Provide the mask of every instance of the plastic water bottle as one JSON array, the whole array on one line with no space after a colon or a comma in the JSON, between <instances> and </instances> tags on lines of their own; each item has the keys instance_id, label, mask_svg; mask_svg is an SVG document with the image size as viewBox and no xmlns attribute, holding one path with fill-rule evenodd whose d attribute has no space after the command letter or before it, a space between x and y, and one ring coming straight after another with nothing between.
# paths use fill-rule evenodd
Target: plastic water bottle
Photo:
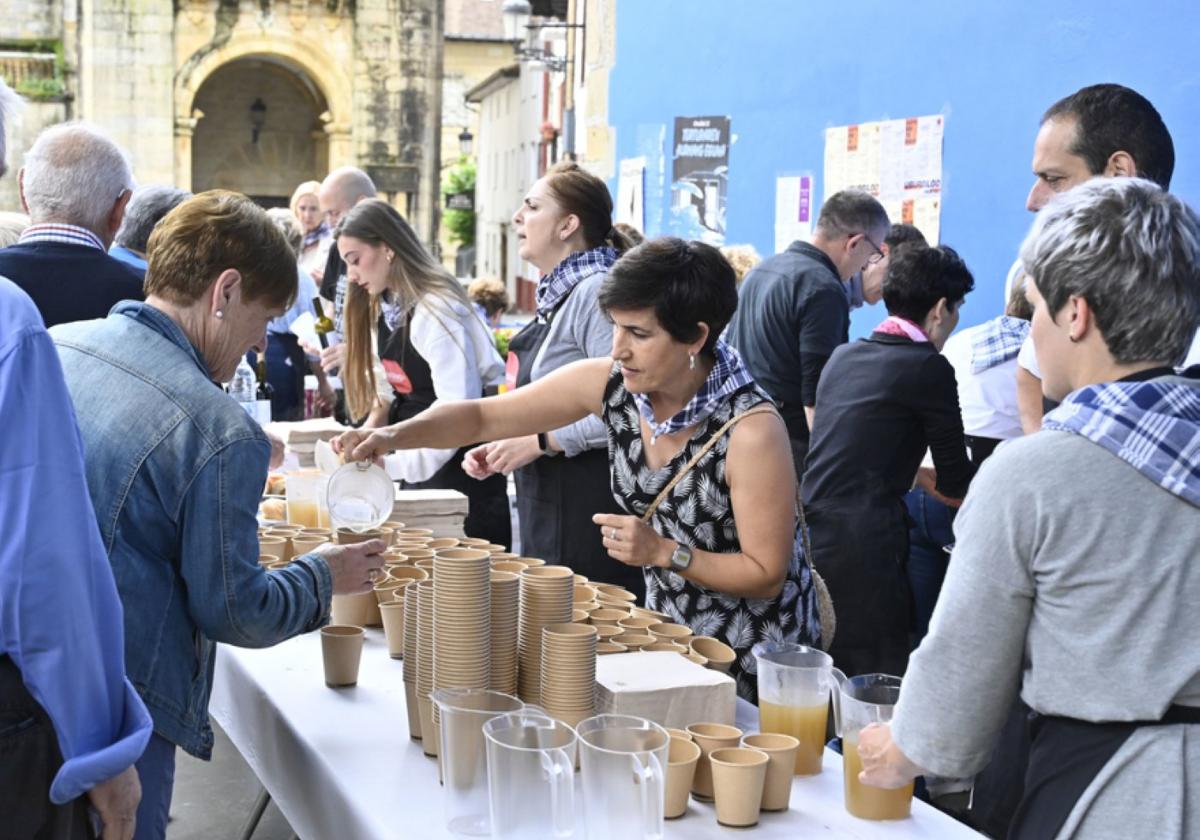
<instances>
[{"instance_id":1,"label":"plastic water bottle","mask_svg":"<svg viewBox=\"0 0 1200 840\"><path fill-rule=\"evenodd\" d=\"M233 399L239 403L251 417L256 417L257 412L256 399L256 390L257 384L255 374L243 355L238 365L229 386L229 393Z\"/></svg>"}]
</instances>

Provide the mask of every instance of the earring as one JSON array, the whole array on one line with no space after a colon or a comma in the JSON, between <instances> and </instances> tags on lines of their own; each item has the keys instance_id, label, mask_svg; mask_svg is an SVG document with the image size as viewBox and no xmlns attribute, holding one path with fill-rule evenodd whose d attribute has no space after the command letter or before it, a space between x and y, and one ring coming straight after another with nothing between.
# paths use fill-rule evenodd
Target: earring
<instances>
[{"instance_id":1,"label":"earring","mask_svg":"<svg viewBox=\"0 0 1200 840\"><path fill-rule=\"evenodd\" d=\"M394 253L390 251L386 253L386 259L389 264L393 262L395 255Z\"/></svg>"},{"instance_id":2,"label":"earring","mask_svg":"<svg viewBox=\"0 0 1200 840\"><path fill-rule=\"evenodd\" d=\"M218 310L215 312L215 316L218 320L223 318L223 310Z\"/></svg>"},{"instance_id":3,"label":"earring","mask_svg":"<svg viewBox=\"0 0 1200 840\"><path fill-rule=\"evenodd\" d=\"M694 353L689 353L689 370L695 370L696 366L696 357Z\"/></svg>"}]
</instances>

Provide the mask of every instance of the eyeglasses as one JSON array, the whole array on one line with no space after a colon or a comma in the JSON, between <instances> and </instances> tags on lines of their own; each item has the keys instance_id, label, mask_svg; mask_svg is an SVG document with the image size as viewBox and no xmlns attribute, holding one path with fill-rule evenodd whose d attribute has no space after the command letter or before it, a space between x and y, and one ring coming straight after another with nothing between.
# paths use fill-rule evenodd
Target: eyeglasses
<instances>
[{"instance_id":1,"label":"eyeglasses","mask_svg":"<svg viewBox=\"0 0 1200 840\"><path fill-rule=\"evenodd\" d=\"M870 244L875 253L873 253L867 260L868 264L873 265L877 264L884 259L886 255L873 241L868 234L864 232L862 235L866 241Z\"/></svg>"}]
</instances>

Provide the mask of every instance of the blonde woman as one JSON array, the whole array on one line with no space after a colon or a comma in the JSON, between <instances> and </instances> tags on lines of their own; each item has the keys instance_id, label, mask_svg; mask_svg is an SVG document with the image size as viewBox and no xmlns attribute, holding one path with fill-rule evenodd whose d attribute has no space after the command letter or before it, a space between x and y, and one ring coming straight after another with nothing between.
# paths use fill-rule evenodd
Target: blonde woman
<instances>
[{"instance_id":1,"label":"blonde woman","mask_svg":"<svg viewBox=\"0 0 1200 840\"><path fill-rule=\"evenodd\" d=\"M379 199L358 203L341 221L334 236L346 268L348 283L343 320L347 355L342 374L349 417L368 417L368 425L395 423L418 414L436 402L480 398L486 389L502 383L505 371L488 328L476 314L463 286L426 251L411 227L394 208ZM425 448L396 453L384 459L389 473L408 488L454 489L467 495L470 501L466 532L506 546L512 543L506 477L497 474L481 482L467 476L462 469L463 450Z\"/></svg>"},{"instance_id":2,"label":"blonde woman","mask_svg":"<svg viewBox=\"0 0 1200 840\"><path fill-rule=\"evenodd\" d=\"M316 181L308 181L299 185L293 193L290 203L290 209L299 226L302 236L298 259L301 271L311 277L319 285L323 277L326 260L332 243L331 229L320 208L318 197L320 183Z\"/></svg>"}]
</instances>

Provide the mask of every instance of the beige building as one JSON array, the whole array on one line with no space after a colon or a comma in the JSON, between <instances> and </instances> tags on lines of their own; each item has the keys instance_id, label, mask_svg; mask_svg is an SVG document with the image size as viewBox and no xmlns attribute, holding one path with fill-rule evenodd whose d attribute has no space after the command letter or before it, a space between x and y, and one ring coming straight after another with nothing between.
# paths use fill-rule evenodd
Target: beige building
<instances>
[{"instance_id":1,"label":"beige building","mask_svg":"<svg viewBox=\"0 0 1200 840\"><path fill-rule=\"evenodd\" d=\"M7 6L0 24L0 74L32 102L9 140L9 164L15 169L40 128L67 119L86 119L101 125L130 153L138 183L171 183L196 191L213 188L237 189L269 205L285 202L298 182L321 177L336 166L356 165L368 170L385 196L407 214L426 241L433 241L438 226L444 14L445 0L157 0L26 0ZM15 179L0 180L0 209L18 209Z\"/></svg>"}]
</instances>

